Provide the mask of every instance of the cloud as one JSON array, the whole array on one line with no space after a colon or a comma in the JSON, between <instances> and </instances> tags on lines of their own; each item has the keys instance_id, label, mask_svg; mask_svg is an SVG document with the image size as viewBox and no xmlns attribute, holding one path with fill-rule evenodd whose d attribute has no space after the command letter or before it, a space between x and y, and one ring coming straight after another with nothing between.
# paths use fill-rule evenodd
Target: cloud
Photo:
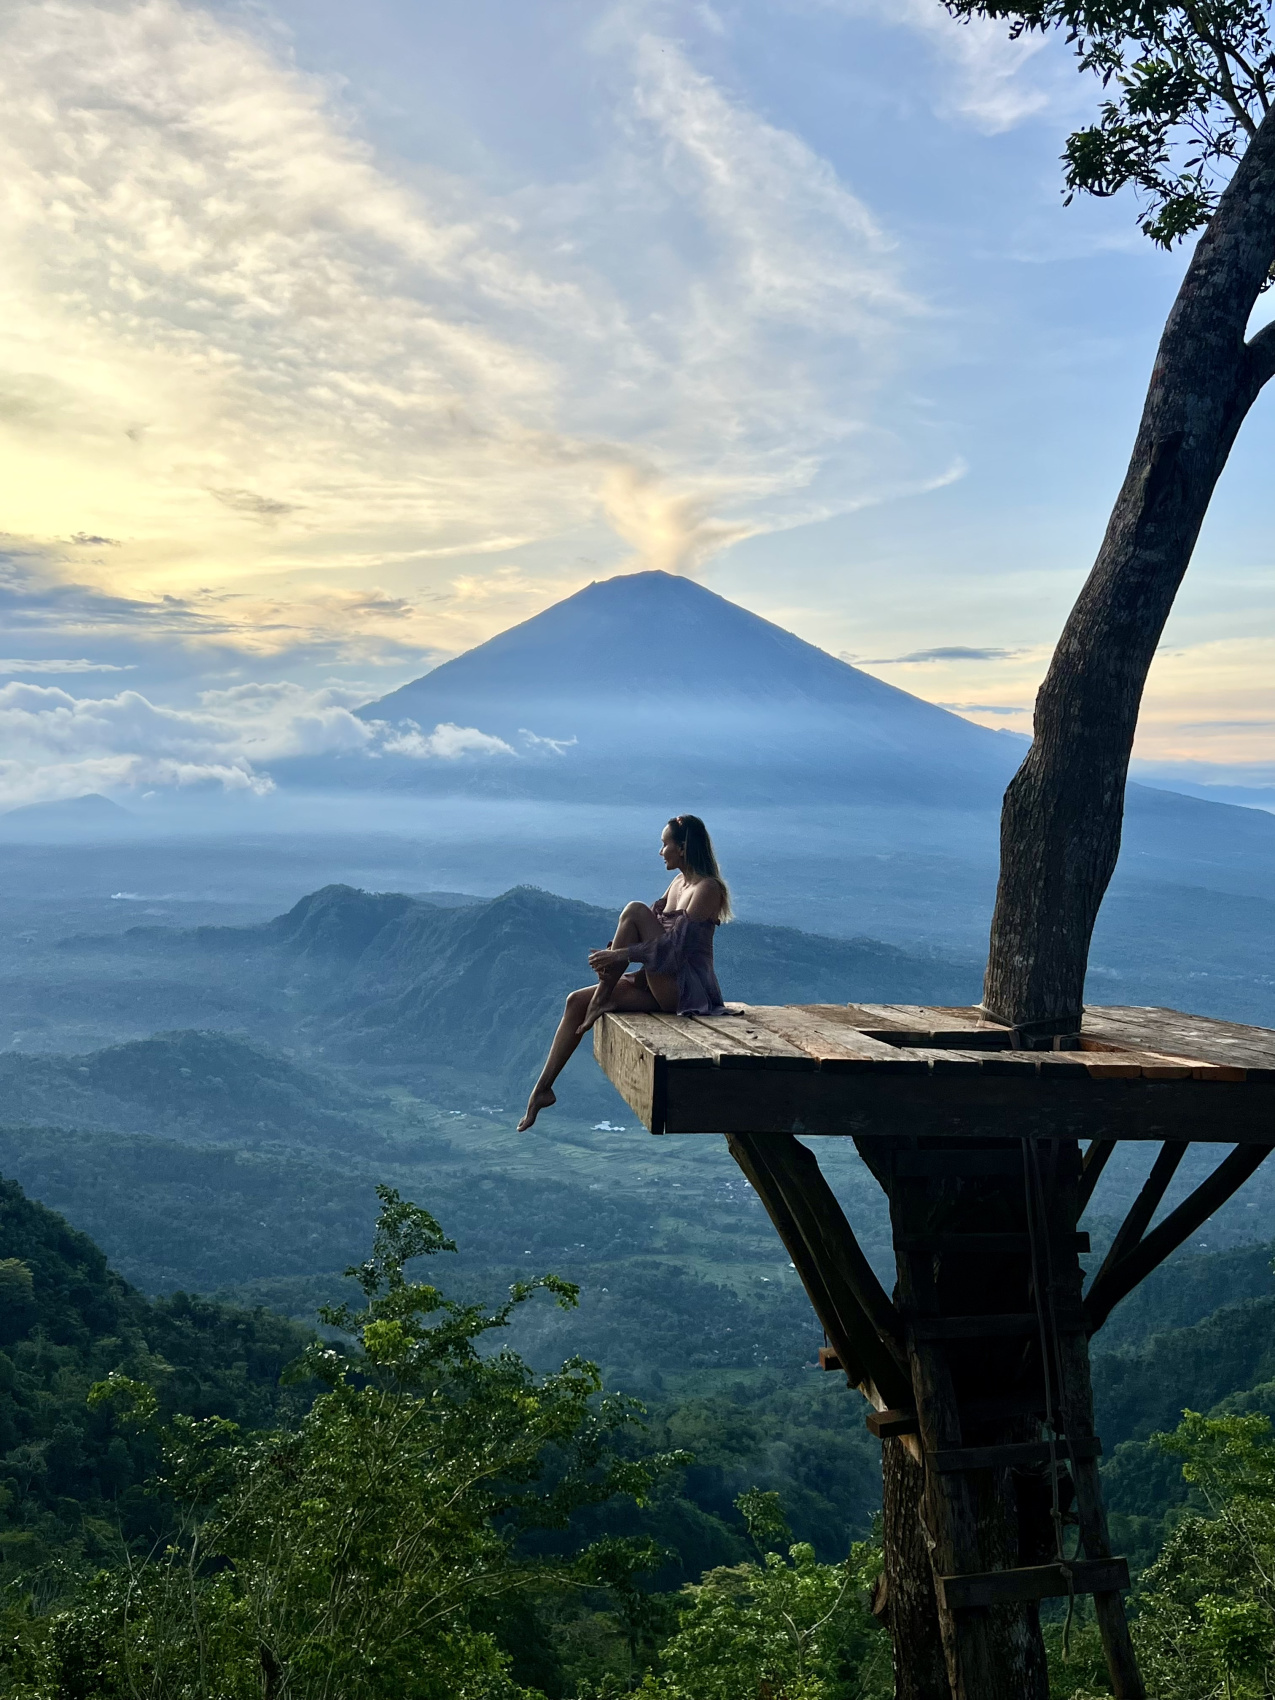
<instances>
[{"instance_id":1,"label":"cloud","mask_svg":"<svg viewBox=\"0 0 1275 1700\"><path fill-rule=\"evenodd\" d=\"M380 746L383 753L427 760L432 759L454 760L466 756L516 755L514 749L503 740L474 728L444 722L436 725L432 733L424 734L416 723L404 720L396 730L383 734ZM372 722L374 729L381 723Z\"/></svg>"},{"instance_id":2,"label":"cloud","mask_svg":"<svg viewBox=\"0 0 1275 1700\"><path fill-rule=\"evenodd\" d=\"M353 712L366 695L338 685L311 691L293 683L248 684L201 692L197 708L184 710L157 705L137 690L102 698L77 698L61 688L15 682L0 688L0 807L80 795L87 791L209 788L265 794L274 788L268 765L282 760L323 755L365 756L397 755L424 761L515 753L508 744L477 729L442 723L427 735L410 721L396 728L379 721L364 721Z\"/></svg>"},{"instance_id":3,"label":"cloud","mask_svg":"<svg viewBox=\"0 0 1275 1700\"><path fill-rule=\"evenodd\" d=\"M0 434L9 468L7 524L36 543L71 537L82 581L149 608L164 594L180 601L189 632L214 630L231 642L291 621L270 603L305 605L333 642L350 630L337 594L389 576L442 598L416 643L455 649L448 562L572 538L566 557L629 545L638 563L690 570L736 539L839 511L932 476L928 449L914 455L892 419L888 379L922 310L903 285L887 234L823 158L696 69L675 42L617 23L598 64L608 90L606 143L573 184L525 184L504 196L427 167L400 174L350 131L326 82L296 70L269 34L178 0L44 0L0 15L0 172L8 238L0 258ZM240 593L239 620L218 621L203 592Z\"/></svg>"},{"instance_id":4,"label":"cloud","mask_svg":"<svg viewBox=\"0 0 1275 1700\"><path fill-rule=\"evenodd\" d=\"M1001 660L1016 658L1029 652L1025 649L988 646L965 646L955 645L923 649L892 657L863 658L860 664L869 665L921 664L937 662Z\"/></svg>"},{"instance_id":5,"label":"cloud","mask_svg":"<svg viewBox=\"0 0 1275 1700\"><path fill-rule=\"evenodd\" d=\"M66 675L131 671L135 670L134 664L119 664L81 659L15 659L0 660L0 676L25 675Z\"/></svg>"},{"instance_id":6,"label":"cloud","mask_svg":"<svg viewBox=\"0 0 1275 1700\"><path fill-rule=\"evenodd\" d=\"M1014 715L1031 713L1030 708L1020 705L1010 705L969 702L959 702L945 701L936 705L955 712L968 713L982 713L998 715Z\"/></svg>"},{"instance_id":7,"label":"cloud","mask_svg":"<svg viewBox=\"0 0 1275 1700\"><path fill-rule=\"evenodd\" d=\"M961 117L986 133L1001 133L1048 108L1052 102L1052 91L1024 78L1025 67L1046 47L1046 38L1038 33L1026 33L1011 41L1006 21L977 18L959 22L948 13L939 0L825 0L839 10L910 29L923 37L946 71L937 105L941 114Z\"/></svg>"},{"instance_id":8,"label":"cloud","mask_svg":"<svg viewBox=\"0 0 1275 1700\"><path fill-rule=\"evenodd\" d=\"M526 728L519 728L519 735L532 751L545 751L557 756L563 755L566 750L577 744L578 740L576 736L566 739L556 739L540 735Z\"/></svg>"}]
</instances>

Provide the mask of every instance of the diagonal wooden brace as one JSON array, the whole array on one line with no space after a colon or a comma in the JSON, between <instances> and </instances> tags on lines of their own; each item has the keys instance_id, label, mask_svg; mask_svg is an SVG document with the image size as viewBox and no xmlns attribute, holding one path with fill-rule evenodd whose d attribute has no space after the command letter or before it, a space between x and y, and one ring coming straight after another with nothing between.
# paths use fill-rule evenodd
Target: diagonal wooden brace
<instances>
[{"instance_id":1,"label":"diagonal wooden brace","mask_svg":"<svg viewBox=\"0 0 1275 1700\"><path fill-rule=\"evenodd\" d=\"M913 1395L904 1352L901 1321L862 1251L812 1152L790 1135L728 1135L728 1147L766 1209L804 1285L816 1313L847 1372L871 1400L887 1406L910 1407Z\"/></svg>"}]
</instances>

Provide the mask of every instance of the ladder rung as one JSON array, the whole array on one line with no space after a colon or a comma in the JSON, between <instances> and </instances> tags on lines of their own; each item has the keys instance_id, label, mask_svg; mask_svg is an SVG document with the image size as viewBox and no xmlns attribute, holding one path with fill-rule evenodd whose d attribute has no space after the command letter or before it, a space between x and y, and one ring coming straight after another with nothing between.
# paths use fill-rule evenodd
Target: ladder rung
<instances>
[{"instance_id":1,"label":"ladder rung","mask_svg":"<svg viewBox=\"0 0 1275 1700\"><path fill-rule=\"evenodd\" d=\"M994 1314L916 1318L912 1325L914 1333L919 1340L936 1341L1001 1338L1033 1335L1040 1325L1034 1312L1013 1314Z\"/></svg>"},{"instance_id":2,"label":"ladder rung","mask_svg":"<svg viewBox=\"0 0 1275 1700\"><path fill-rule=\"evenodd\" d=\"M942 1576L935 1578L941 1602L951 1611L1080 1594L1103 1594L1129 1590L1130 1583L1127 1559L1107 1558L1095 1560L1076 1560L1065 1566L1059 1563L966 1575Z\"/></svg>"},{"instance_id":3,"label":"ladder rung","mask_svg":"<svg viewBox=\"0 0 1275 1700\"><path fill-rule=\"evenodd\" d=\"M916 1339L923 1341L973 1340L1027 1336L1035 1334L1039 1328L1039 1321L1035 1313L1016 1313L916 1318L912 1324ZM1069 1311L1055 1307L1055 1320L1062 1331L1084 1331L1084 1316L1077 1307Z\"/></svg>"},{"instance_id":4,"label":"ladder rung","mask_svg":"<svg viewBox=\"0 0 1275 1700\"><path fill-rule=\"evenodd\" d=\"M879 1411L869 1411L865 1420L868 1430L879 1439L883 1439L908 1434L915 1434L920 1431L916 1412L897 1409L887 1409Z\"/></svg>"},{"instance_id":5,"label":"ladder rung","mask_svg":"<svg viewBox=\"0 0 1275 1700\"><path fill-rule=\"evenodd\" d=\"M1031 1252L1031 1238L1026 1232L946 1232L899 1236L897 1243L900 1248L909 1251L943 1251L958 1250L981 1251L989 1253ZM1063 1251L1088 1252L1090 1248L1090 1236L1086 1231L1057 1237L1054 1247Z\"/></svg>"},{"instance_id":6,"label":"ladder rung","mask_svg":"<svg viewBox=\"0 0 1275 1700\"><path fill-rule=\"evenodd\" d=\"M1048 1464L1053 1456L1064 1462L1069 1459L1086 1460L1102 1456L1101 1441L1095 1436L1078 1438L1073 1441L1059 1439L1054 1441L1052 1453L1050 1441L1043 1440L941 1450L932 1455L934 1466L941 1473L1004 1467L1031 1467Z\"/></svg>"},{"instance_id":7,"label":"ladder rung","mask_svg":"<svg viewBox=\"0 0 1275 1700\"><path fill-rule=\"evenodd\" d=\"M1023 1159L1019 1146L1013 1145L1003 1151L978 1148L970 1150L896 1151L891 1158L892 1173L901 1178L978 1178L1008 1176L1023 1177Z\"/></svg>"}]
</instances>

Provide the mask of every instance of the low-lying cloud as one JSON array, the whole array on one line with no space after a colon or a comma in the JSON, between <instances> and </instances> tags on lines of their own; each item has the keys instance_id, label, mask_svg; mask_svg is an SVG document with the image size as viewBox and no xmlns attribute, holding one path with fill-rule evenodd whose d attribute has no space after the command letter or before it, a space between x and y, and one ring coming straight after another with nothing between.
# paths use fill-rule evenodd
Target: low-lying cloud
<instances>
[{"instance_id":1,"label":"low-lying cloud","mask_svg":"<svg viewBox=\"0 0 1275 1700\"><path fill-rule=\"evenodd\" d=\"M196 708L184 710L160 706L134 690L99 698L79 698L58 687L14 682L0 688L0 808L96 792L119 793L174 789L208 788L264 794L274 789L270 764L298 758L336 755L378 759L389 755L424 762L519 754L509 744L480 730L444 722L427 733L411 721L395 726L354 713L366 696L336 685L311 691L292 683L250 684L202 692Z\"/></svg>"}]
</instances>

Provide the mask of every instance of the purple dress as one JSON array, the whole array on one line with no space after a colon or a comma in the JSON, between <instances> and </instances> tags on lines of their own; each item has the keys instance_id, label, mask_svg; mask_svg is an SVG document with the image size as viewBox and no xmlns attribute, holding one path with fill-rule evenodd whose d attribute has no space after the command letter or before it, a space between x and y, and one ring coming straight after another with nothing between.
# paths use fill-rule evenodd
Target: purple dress
<instances>
[{"instance_id":1,"label":"purple dress","mask_svg":"<svg viewBox=\"0 0 1275 1700\"><path fill-rule=\"evenodd\" d=\"M677 977L679 1015L722 1015L726 1012L713 962L713 939L717 921L690 920L684 913L667 914L657 909L656 914L663 930L662 937L646 942L639 942L627 947L630 960L653 972Z\"/></svg>"}]
</instances>

